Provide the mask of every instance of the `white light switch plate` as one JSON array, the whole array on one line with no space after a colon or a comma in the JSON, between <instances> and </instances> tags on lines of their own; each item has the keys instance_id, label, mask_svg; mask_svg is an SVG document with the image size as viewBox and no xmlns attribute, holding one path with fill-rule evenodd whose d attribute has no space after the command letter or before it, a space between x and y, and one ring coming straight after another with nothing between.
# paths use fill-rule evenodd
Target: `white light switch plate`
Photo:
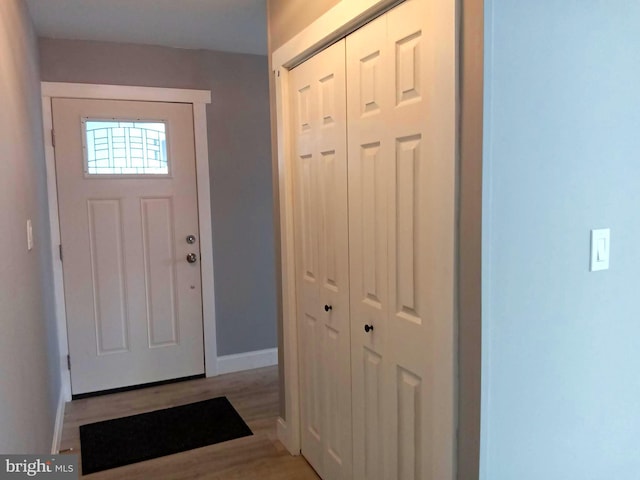
<instances>
[{"instance_id":1,"label":"white light switch plate","mask_svg":"<svg viewBox=\"0 0 640 480\"><path fill-rule=\"evenodd\" d=\"M591 271L600 271L609 269L610 259L610 229L597 229L591 231Z\"/></svg>"}]
</instances>

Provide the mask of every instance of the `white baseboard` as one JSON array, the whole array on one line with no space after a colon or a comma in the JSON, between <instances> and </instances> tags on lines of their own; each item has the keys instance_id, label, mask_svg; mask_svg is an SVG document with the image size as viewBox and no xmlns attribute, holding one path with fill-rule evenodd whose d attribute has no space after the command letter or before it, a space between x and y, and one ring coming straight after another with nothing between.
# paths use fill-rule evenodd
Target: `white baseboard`
<instances>
[{"instance_id":1,"label":"white baseboard","mask_svg":"<svg viewBox=\"0 0 640 480\"><path fill-rule=\"evenodd\" d=\"M263 350L247 352L217 357L217 374L223 374L230 373L269 366L277 365L278 361L278 348L272 348Z\"/></svg>"},{"instance_id":2,"label":"white baseboard","mask_svg":"<svg viewBox=\"0 0 640 480\"><path fill-rule=\"evenodd\" d=\"M58 404L54 428L52 444L51 451L52 454L57 454L59 453L62 435L64 415L66 401L65 397L65 393L61 388Z\"/></svg>"}]
</instances>

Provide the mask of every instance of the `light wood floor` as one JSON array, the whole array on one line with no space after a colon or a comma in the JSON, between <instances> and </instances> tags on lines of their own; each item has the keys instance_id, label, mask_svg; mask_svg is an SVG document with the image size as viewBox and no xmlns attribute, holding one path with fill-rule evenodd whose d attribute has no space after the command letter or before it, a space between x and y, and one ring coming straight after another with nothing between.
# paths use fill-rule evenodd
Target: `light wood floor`
<instances>
[{"instance_id":1,"label":"light wood floor","mask_svg":"<svg viewBox=\"0 0 640 480\"><path fill-rule=\"evenodd\" d=\"M208 399L225 395L252 430L254 435L210 446L93 474L86 477L97 480L114 479L148 480L152 479L271 480L315 480L319 478L301 456L291 456L276 438L276 423L278 411L278 374L276 366L249 371L104 396L73 401L66 404L62 437L61 449L73 448L73 453L80 454L79 425L146 412Z\"/></svg>"}]
</instances>

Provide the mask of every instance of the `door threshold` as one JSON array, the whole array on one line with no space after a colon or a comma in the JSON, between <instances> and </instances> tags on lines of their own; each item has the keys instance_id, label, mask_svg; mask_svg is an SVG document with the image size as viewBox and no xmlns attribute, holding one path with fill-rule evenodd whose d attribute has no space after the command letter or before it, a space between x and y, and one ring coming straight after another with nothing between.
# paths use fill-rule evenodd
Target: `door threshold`
<instances>
[{"instance_id":1,"label":"door threshold","mask_svg":"<svg viewBox=\"0 0 640 480\"><path fill-rule=\"evenodd\" d=\"M148 388L193 380L205 378L205 373L196 375L160 381L117 388L111 389L72 395L72 400L77 400L94 397L107 395L124 392Z\"/></svg>"}]
</instances>

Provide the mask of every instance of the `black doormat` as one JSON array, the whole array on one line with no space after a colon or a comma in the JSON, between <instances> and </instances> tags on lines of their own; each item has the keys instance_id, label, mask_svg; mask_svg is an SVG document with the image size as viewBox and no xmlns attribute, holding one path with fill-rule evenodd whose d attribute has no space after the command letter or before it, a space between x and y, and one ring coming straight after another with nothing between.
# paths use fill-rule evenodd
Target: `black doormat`
<instances>
[{"instance_id":1,"label":"black doormat","mask_svg":"<svg viewBox=\"0 0 640 480\"><path fill-rule=\"evenodd\" d=\"M84 475L185 451L254 434L225 397L219 397L213 399L167 409L80 426L82 469Z\"/></svg>"}]
</instances>

